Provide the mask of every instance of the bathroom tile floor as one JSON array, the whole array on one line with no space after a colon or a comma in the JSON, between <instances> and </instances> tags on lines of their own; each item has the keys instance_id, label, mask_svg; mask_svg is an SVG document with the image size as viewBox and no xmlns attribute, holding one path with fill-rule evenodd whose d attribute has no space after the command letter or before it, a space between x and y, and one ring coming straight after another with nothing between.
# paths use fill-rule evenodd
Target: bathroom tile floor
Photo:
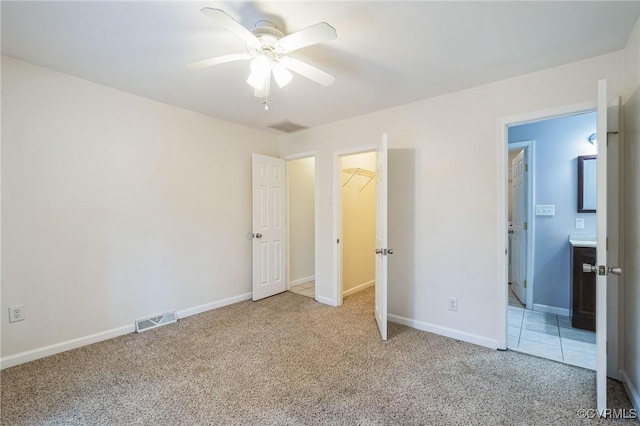
<instances>
[{"instance_id":1,"label":"bathroom tile floor","mask_svg":"<svg viewBox=\"0 0 640 426\"><path fill-rule=\"evenodd\" d=\"M577 366L589 369L596 370L596 339L595 332L572 328L570 318L564 316L539 312L526 309L511 291L509 291L508 322L508 349Z\"/></svg>"},{"instance_id":2,"label":"bathroom tile floor","mask_svg":"<svg viewBox=\"0 0 640 426\"><path fill-rule=\"evenodd\" d=\"M291 287L289 291L290 291L294 293L313 298L315 297L315 281L311 281L305 283L294 286Z\"/></svg>"}]
</instances>

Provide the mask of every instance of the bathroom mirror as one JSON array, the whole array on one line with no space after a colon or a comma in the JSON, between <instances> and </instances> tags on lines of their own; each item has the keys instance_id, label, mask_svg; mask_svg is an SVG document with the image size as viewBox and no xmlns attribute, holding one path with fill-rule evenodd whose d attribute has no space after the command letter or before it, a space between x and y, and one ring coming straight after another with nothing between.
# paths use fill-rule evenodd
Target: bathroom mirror
<instances>
[{"instance_id":1,"label":"bathroom mirror","mask_svg":"<svg viewBox=\"0 0 640 426\"><path fill-rule=\"evenodd\" d=\"M577 213L596 213L596 182L597 176L596 171L597 155L578 156L578 192L577 196L578 204Z\"/></svg>"}]
</instances>

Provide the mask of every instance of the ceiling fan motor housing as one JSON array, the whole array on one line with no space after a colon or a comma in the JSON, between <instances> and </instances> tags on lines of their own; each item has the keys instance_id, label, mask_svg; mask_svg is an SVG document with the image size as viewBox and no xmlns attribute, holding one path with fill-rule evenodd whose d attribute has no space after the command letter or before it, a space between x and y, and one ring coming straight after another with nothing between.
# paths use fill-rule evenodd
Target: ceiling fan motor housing
<instances>
[{"instance_id":1,"label":"ceiling fan motor housing","mask_svg":"<svg viewBox=\"0 0 640 426\"><path fill-rule=\"evenodd\" d=\"M251 31L261 43L258 45L250 43L246 45L248 52L254 56L265 55L272 61L277 61L285 53L278 44L278 40L284 37L284 34L276 28L274 24L268 21L259 21Z\"/></svg>"}]
</instances>

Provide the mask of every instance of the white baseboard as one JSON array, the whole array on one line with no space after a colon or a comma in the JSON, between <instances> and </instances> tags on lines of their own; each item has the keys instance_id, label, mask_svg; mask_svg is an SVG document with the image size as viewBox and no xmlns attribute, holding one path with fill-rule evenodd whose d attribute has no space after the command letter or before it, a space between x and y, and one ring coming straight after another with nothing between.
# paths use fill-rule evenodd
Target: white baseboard
<instances>
[{"instance_id":1,"label":"white baseboard","mask_svg":"<svg viewBox=\"0 0 640 426\"><path fill-rule=\"evenodd\" d=\"M635 410L640 413L640 394L629 376L625 370L620 370L619 372L623 383L629 397Z\"/></svg>"},{"instance_id":2,"label":"white baseboard","mask_svg":"<svg viewBox=\"0 0 640 426\"><path fill-rule=\"evenodd\" d=\"M484 337L444 327L419 321L395 315L388 314L388 319L389 321L414 328L420 330L429 332L447 337L466 342L493 349L497 349L497 341L492 339L488 339Z\"/></svg>"},{"instance_id":3,"label":"white baseboard","mask_svg":"<svg viewBox=\"0 0 640 426\"><path fill-rule=\"evenodd\" d=\"M335 300L330 298L318 296L316 296L315 299L317 301L324 304L331 306L338 306L338 305Z\"/></svg>"},{"instance_id":4,"label":"white baseboard","mask_svg":"<svg viewBox=\"0 0 640 426\"><path fill-rule=\"evenodd\" d=\"M375 280L373 280L359 285L343 292L343 297L345 297L356 293L374 285L375 285Z\"/></svg>"},{"instance_id":5,"label":"white baseboard","mask_svg":"<svg viewBox=\"0 0 640 426\"><path fill-rule=\"evenodd\" d=\"M252 299L252 293L250 292L218 301L182 310L176 312L178 319L184 318L201 313L247 300Z\"/></svg>"},{"instance_id":6,"label":"white baseboard","mask_svg":"<svg viewBox=\"0 0 640 426\"><path fill-rule=\"evenodd\" d=\"M0 359L0 369L4 369L74 349L127 334L135 332L135 324L129 325L90 335L47 346L5 357ZM252 298L252 293L247 293L241 295L202 305L182 310L175 312L179 320L186 317L243 301L248 300Z\"/></svg>"},{"instance_id":7,"label":"white baseboard","mask_svg":"<svg viewBox=\"0 0 640 426\"><path fill-rule=\"evenodd\" d=\"M560 308L552 306L540 304L533 304L533 311L543 312L546 313L559 315L568 317L570 314L569 309L564 308Z\"/></svg>"},{"instance_id":8,"label":"white baseboard","mask_svg":"<svg viewBox=\"0 0 640 426\"><path fill-rule=\"evenodd\" d=\"M311 275L313 276L304 277L290 281L290 286L293 286L306 283L311 281L315 281L315 275Z\"/></svg>"},{"instance_id":9,"label":"white baseboard","mask_svg":"<svg viewBox=\"0 0 640 426\"><path fill-rule=\"evenodd\" d=\"M131 333L135 331L135 324L125 326L102 332L78 338L28 351L5 357L0 360L0 369L4 369L67 351L127 334Z\"/></svg>"}]
</instances>

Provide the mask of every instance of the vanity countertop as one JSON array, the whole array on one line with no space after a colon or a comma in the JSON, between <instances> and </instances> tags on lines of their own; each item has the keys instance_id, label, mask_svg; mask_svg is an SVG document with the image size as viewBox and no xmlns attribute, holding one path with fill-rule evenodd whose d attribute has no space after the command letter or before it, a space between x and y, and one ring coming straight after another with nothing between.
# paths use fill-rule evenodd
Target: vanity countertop
<instances>
[{"instance_id":1,"label":"vanity countertop","mask_svg":"<svg viewBox=\"0 0 640 426\"><path fill-rule=\"evenodd\" d=\"M597 240L596 236L586 235L569 235L569 243L574 247L597 247Z\"/></svg>"}]
</instances>

